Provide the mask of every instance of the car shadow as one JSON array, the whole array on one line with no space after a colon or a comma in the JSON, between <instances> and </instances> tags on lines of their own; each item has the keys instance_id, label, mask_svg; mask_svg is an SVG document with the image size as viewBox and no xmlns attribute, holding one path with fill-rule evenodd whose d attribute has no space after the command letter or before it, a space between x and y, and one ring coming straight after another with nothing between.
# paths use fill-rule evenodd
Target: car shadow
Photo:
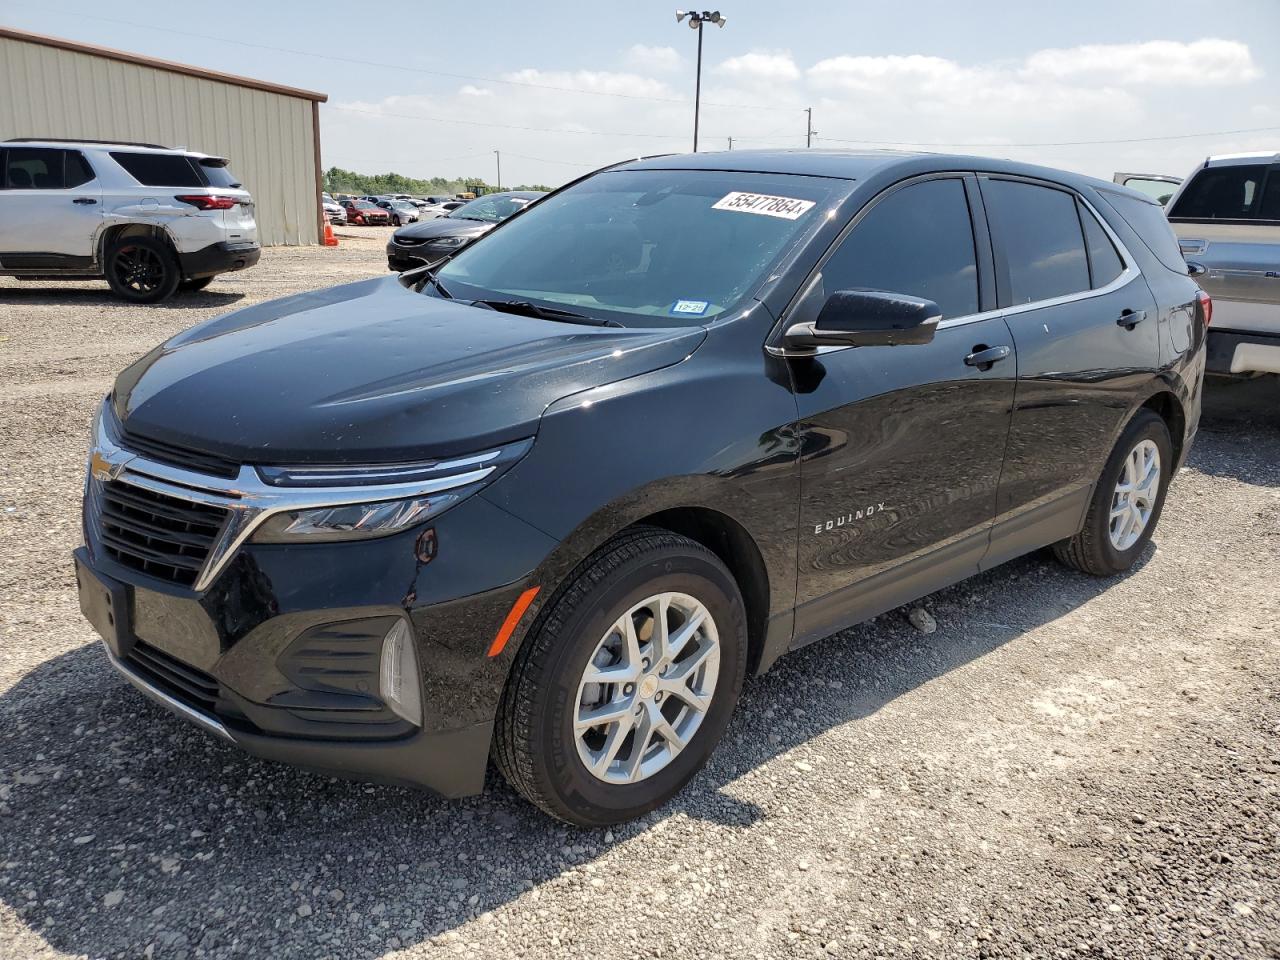
<instances>
[{"instance_id":1,"label":"car shadow","mask_svg":"<svg viewBox=\"0 0 1280 960\"><path fill-rule=\"evenodd\" d=\"M677 799L639 821L607 831L573 829L530 808L492 772L484 796L450 802L398 788L343 782L250 758L152 705L113 674L96 642L41 664L0 697L0 900L54 949L79 956L138 955L154 943L159 957L237 943L252 955L368 958L445 933L603 855L613 846L653 831L679 830L682 816L708 820L734 831L769 817L768 811L735 795L735 781L780 755L842 725L860 723L897 698L986 655L1092 599L1122 578L1096 579L1064 571L1040 552L925 598L940 627L929 636L912 628L899 609L784 657L767 676L748 682L734 720L710 763Z\"/></svg>"},{"instance_id":2,"label":"car shadow","mask_svg":"<svg viewBox=\"0 0 1280 960\"><path fill-rule=\"evenodd\" d=\"M1203 396L1200 432L1188 460L1188 467L1205 475L1235 479L1250 484L1264 486L1280 486L1280 466L1271 452L1280 446L1280 376L1266 376L1247 380L1218 377L1206 377Z\"/></svg>"},{"instance_id":3,"label":"car shadow","mask_svg":"<svg viewBox=\"0 0 1280 960\"><path fill-rule=\"evenodd\" d=\"M0 286L0 303L21 304L27 306L98 306L134 309L140 306L151 306L168 309L214 309L231 306L245 297L242 292L219 290L213 287L193 292L179 291L169 298L152 305L143 305L131 303L115 295L105 286L72 286L61 282L42 287L34 283L24 283L20 286Z\"/></svg>"}]
</instances>

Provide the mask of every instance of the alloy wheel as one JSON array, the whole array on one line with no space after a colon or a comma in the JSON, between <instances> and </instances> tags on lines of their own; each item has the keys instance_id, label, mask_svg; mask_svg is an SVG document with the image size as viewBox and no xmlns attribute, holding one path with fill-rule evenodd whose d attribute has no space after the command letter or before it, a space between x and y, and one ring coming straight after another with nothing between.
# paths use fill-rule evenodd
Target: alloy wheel
<instances>
[{"instance_id":1,"label":"alloy wheel","mask_svg":"<svg viewBox=\"0 0 1280 960\"><path fill-rule=\"evenodd\" d=\"M709 712L720 666L720 643L716 625L706 606L691 596L679 593L661 593L636 604L611 625L594 650L581 679L574 707L574 734L580 759L593 776L608 783L625 784L644 780L668 766L691 740Z\"/></svg>"},{"instance_id":2,"label":"alloy wheel","mask_svg":"<svg viewBox=\"0 0 1280 960\"><path fill-rule=\"evenodd\" d=\"M1109 534L1112 545L1120 552L1130 549L1138 540L1149 522L1159 496L1161 475L1161 462L1159 448L1151 439L1145 439L1138 443L1125 459L1113 494L1109 520Z\"/></svg>"},{"instance_id":3,"label":"alloy wheel","mask_svg":"<svg viewBox=\"0 0 1280 960\"><path fill-rule=\"evenodd\" d=\"M142 294L150 293L160 288L165 279L165 265L158 254L149 248L141 246L124 246L118 250L112 264L114 274L121 286Z\"/></svg>"}]
</instances>

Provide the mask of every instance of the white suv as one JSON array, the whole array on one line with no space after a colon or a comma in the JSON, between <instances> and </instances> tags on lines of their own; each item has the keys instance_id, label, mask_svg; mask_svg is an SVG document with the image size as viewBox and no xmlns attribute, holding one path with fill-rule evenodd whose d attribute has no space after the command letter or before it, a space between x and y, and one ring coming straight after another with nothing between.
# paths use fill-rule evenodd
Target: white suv
<instances>
[{"instance_id":1,"label":"white suv","mask_svg":"<svg viewBox=\"0 0 1280 960\"><path fill-rule=\"evenodd\" d=\"M0 274L45 279L105 278L117 295L138 303L158 302L180 289L201 290L218 274L251 266L261 257L252 198L227 168L227 159L153 145L117 142L19 139L0 142Z\"/></svg>"}]
</instances>

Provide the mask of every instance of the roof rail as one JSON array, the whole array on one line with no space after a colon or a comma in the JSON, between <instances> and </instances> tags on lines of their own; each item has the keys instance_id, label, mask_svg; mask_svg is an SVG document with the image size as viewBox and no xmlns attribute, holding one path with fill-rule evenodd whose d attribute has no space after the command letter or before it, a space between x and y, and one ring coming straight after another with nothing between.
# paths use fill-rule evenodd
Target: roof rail
<instances>
[{"instance_id":1,"label":"roof rail","mask_svg":"<svg viewBox=\"0 0 1280 960\"><path fill-rule=\"evenodd\" d=\"M45 142L58 143L98 144L139 147L145 148L167 150L172 148L160 144L106 139L82 138L20 137L22 138L11 138L3 142L12 143Z\"/></svg>"}]
</instances>

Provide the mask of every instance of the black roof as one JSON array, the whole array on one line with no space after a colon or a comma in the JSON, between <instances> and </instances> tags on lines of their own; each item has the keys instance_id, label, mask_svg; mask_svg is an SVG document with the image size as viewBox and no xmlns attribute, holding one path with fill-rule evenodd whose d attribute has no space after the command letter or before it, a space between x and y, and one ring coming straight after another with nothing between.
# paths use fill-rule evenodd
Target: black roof
<instances>
[{"instance_id":1,"label":"black roof","mask_svg":"<svg viewBox=\"0 0 1280 960\"><path fill-rule=\"evenodd\" d=\"M846 150L825 148L799 149L739 150L653 156L619 164L615 169L638 170L650 169L657 170L695 169L786 174L863 181L884 174L896 174L903 177L933 172L960 170L1024 175L1071 185L1085 185L1149 198L1116 184L1073 172L1005 159L966 155L886 150Z\"/></svg>"}]
</instances>

